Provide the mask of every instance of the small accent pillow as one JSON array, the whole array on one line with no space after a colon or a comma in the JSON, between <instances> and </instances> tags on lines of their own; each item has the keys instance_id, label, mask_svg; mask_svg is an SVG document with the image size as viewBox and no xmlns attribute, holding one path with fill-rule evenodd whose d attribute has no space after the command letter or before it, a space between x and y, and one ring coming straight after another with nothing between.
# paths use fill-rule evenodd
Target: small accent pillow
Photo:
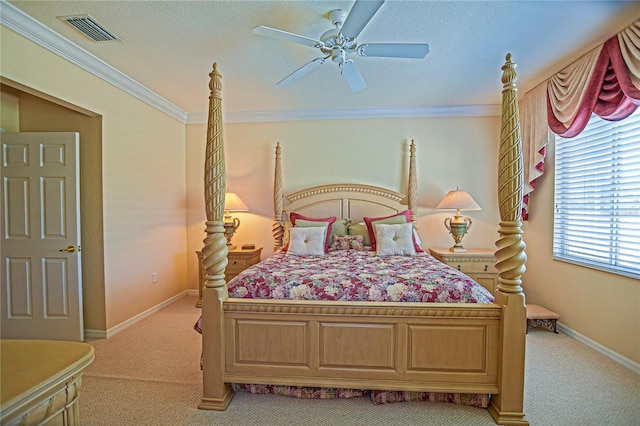
<instances>
[{"instance_id":1,"label":"small accent pillow","mask_svg":"<svg viewBox=\"0 0 640 426\"><path fill-rule=\"evenodd\" d=\"M354 236L358 235L363 236L364 240L364 245L367 246L371 246L371 243L366 224L350 224L348 227L348 233L350 236Z\"/></svg>"},{"instance_id":2,"label":"small accent pillow","mask_svg":"<svg viewBox=\"0 0 640 426\"><path fill-rule=\"evenodd\" d=\"M405 223L403 224L380 224L376 225L376 234L377 248L376 253L378 256L409 255L415 255L416 253L413 237L413 223Z\"/></svg>"},{"instance_id":3,"label":"small accent pillow","mask_svg":"<svg viewBox=\"0 0 640 426\"><path fill-rule=\"evenodd\" d=\"M306 256L322 256L325 252L324 248L325 246L324 242L326 233L325 227L294 227L290 229L290 238L287 255Z\"/></svg>"},{"instance_id":4,"label":"small accent pillow","mask_svg":"<svg viewBox=\"0 0 640 426\"><path fill-rule=\"evenodd\" d=\"M325 251L328 251L329 247L332 228L333 223L338 219L334 216L325 218L319 218L307 217L295 212L290 212L289 217L291 222L294 226L314 226L313 224L309 224L309 222L324 222L328 224L327 229L325 241ZM307 222L299 223L301 220Z\"/></svg>"},{"instance_id":5,"label":"small accent pillow","mask_svg":"<svg viewBox=\"0 0 640 426\"><path fill-rule=\"evenodd\" d=\"M331 251L344 250L351 249L360 251L364 251L364 237L361 235L345 236L333 235L333 241L329 249Z\"/></svg>"},{"instance_id":6,"label":"small accent pillow","mask_svg":"<svg viewBox=\"0 0 640 426\"><path fill-rule=\"evenodd\" d=\"M376 250L376 232L375 228L377 224L392 224L411 223L411 210L406 210L389 216L376 218L366 217L363 218L365 222L371 242L371 246L373 250ZM414 240L414 247L416 252L424 252L421 246Z\"/></svg>"}]
</instances>

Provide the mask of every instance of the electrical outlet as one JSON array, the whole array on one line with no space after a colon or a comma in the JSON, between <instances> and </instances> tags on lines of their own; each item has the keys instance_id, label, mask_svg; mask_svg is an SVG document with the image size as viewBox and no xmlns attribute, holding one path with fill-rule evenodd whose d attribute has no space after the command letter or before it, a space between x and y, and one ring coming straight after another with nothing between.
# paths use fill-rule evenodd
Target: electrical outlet
<instances>
[{"instance_id":1,"label":"electrical outlet","mask_svg":"<svg viewBox=\"0 0 640 426\"><path fill-rule=\"evenodd\" d=\"M157 283L157 273L155 272L153 272L151 277L152 283Z\"/></svg>"}]
</instances>

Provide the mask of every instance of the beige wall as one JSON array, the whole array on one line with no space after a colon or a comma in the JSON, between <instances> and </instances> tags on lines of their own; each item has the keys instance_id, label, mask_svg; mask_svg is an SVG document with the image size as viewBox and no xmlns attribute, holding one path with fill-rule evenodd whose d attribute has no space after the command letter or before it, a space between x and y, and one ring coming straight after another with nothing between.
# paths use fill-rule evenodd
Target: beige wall
<instances>
[{"instance_id":1,"label":"beige wall","mask_svg":"<svg viewBox=\"0 0 640 426\"><path fill-rule=\"evenodd\" d=\"M233 240L235 244L254 243L264 247L263 257L272 253L273 185L275 142L281 141L284 193L290 193L309 186L331 183L360 183L380 186L406 193L408 178L409 141L414 138L417 147L418 203L418 231L425 247L450 247L454 243L443 224L444 218L454 216L452 211L442 212L433 208L448 192L457 186L469 192L482 207L482 211L466 213L473 221L472 229L463 242L466 247L493 247L497 237L498 214L496 188L497 177L496 168L500 117L466 117L456 118L372 119L303 121L256 123L225 123L225 149L227 173L227 187L240 195L250 209L250 213L236 213L242 223ZM193 252L202 248L205 217L203 191L203 170L206 124L187 125L187 180L189 207L188 229L189 241L189 284L195 289L197 280L197 261Z\"/></svg>"},{"instance_id":2,"label":"beige wall","mask_svg":"<svg viewBox=\"0 0 640 426\"><path fill-rule=\"evenodd\" d=\"M19 92L10 87L2 86L0 89L0 127L2 131L11 132L19 132Z\"/></svg>"},{"instance_id":3,"label":"beige wall","mask_svg":"<svg viewBox=\"0 0 640 426\"><path fill-rule=\"evenodd\" d=\"M560 322L573 330L635 362L640 363L640 281L635 279L571 264L552 259L554 188L554 144L548 146L545 164L545 173L536 184L536 188L531 197L529 220L523 226L528 255L527 270L524 276L524 287L528 302L544 305L561 315Z\"/></svg>"},{"instance_id":4,"label":"beige wall","mask_svg":"<svg viewBox=\"0 0 640 426\"><path fill-rule=\"evenodd\" d=\"M185 128L183 124L3 27L0 27L2 62L1 76L102 116L102 189L104 244L105 320L107 330L185 290L186 285L186 253ZM150 281L152 272L157 272L158 282L154 284Z\"/></svg>"}]
</instances>

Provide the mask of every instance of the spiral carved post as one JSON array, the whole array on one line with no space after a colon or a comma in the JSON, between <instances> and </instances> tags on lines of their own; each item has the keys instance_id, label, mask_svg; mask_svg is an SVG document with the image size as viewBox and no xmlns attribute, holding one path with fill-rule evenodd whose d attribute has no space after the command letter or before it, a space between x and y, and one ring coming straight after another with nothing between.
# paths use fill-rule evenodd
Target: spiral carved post
<instances>
[{"instance_id":1,"label":"spiral carved post","mask_svg":"<svg viewBox=\"0 0 640 426\"><path fill-rule=\"evenodd\" d=\"M206 235L202 252L205 271L202 306L203 384L203 396L199 408L203 409L224 410L233 396L233 392L223 380L224 372L224 332L223 301L229 297L225 281L225 272L228 252L224 230L224 211L226 182L222 115L221 76L214 62L213 70L210 74L210 89L206 151L205 155L204 188L206 215Z\"/></svg>"},{"instance_id":2,"label":"spiral carved post","mask_svg":"<svg viewBox=\"0 0 640 426\"><path fill-rule=\"evenodd\" d=\"M521 277L525 270L526 255L524 251L525 245L522 239L521 217L524 181L523 160L518 111L515 64L510 60L512 55L508 54L503 68L503 94L501 140L499 158L498 193L500 215L501 215L500 231L501 238L496 244L498 248L497 257L497 267L500 272L498 288L504 293L522 293Z\"/></svg>"},{"instance_id":3,"label":"spiral carved post","mask_svg":"<svg viewBox=\"0 0 640 426\"><path fill-rule=\"evenodd\" d=\"M274 241L274 252L278 250L283 246L284 230L282 222L283 208L283 192L282 183L281 160L281 152L280 143L278 142L276 146L275 155L275 164L274 181L273 196L274 216L274 220L272 228L272 232Z\"/></svg>"},{"instance_id":4,"label":"spiral carved post","mask_svg":"<svg viewBox=\"0 0 640 426\"><path fill-rule=\"evenodd\" d=\"M411 220L415 226L417 218L417 186L416 161L416 149L415 144L412 138L410 146L409 176L408 185L408 207L411 211Z\"/></svg>"},{"instance_id":5,"label":"spiral carved post","mask_svg":"<svg viewBox=\"0 0 640 426\"><path fill-rule=\"evenodd\" d=\"M206 236L203 249L205 270L206 270L205 287L216 288L225 286L224 273L227 262L227 252L226 239L224 235L224 223L225 191L226 185L223 128L221 106L221 75L217 70L217 64L213 63L213 71L209 74L211 95L210 95L206 150L205 157L204 190L207 222L206 227Z\"/></svg>"},{"instance_id":6,"label":"spiral carved post","mask_svg":"<svg viewBox=\"0 0 640 426\"><path fill-rule=\"evenodd\" d=\"M498 170L498 199L501 218L496 256L499 275L495 303L501 305L503 312L500 333L501 356L499 360L498 376L499 394L492 396L490 411L497 424L528 424L523 412L526 317L525 300L521 285L521 276L525 270L526 255L524 251L525 245L522 239L521 218L524 177L517 97L515 64L511 60L511 54L507 54L502 77L502 120Z\"/></svg>"}]
</instances>

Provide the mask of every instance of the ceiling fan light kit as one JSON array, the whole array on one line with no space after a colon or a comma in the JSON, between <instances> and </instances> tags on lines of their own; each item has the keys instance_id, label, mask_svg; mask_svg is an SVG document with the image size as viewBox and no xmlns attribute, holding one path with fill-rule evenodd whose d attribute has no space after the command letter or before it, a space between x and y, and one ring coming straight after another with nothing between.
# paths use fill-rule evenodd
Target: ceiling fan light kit
<instances>
[{"instance_id":1,"label":"ceiling fan light kit","mask_svg":"<svg viewBox=\"0 0 640 426\"><path fill-rule=\"evenodd\" d=\"M337 64L343 77L352 91L357 92L363 90L367 86L356 64L349 56L355 54L365 57L396 58L423 59L429 52L429 44L421 43L382 43L358 44L356 38L383 4L385 0L356 0L349 14L339 9L329 11L329 18L335 27L323 33L318 40L269 27L261 26L254 28L253 32L258 35L297 43L319 49L323 56L314 59L293 72L276 84L280 87L285 87L297 81L325 63L328 59Z\"/></svg>"}]
</instances>

